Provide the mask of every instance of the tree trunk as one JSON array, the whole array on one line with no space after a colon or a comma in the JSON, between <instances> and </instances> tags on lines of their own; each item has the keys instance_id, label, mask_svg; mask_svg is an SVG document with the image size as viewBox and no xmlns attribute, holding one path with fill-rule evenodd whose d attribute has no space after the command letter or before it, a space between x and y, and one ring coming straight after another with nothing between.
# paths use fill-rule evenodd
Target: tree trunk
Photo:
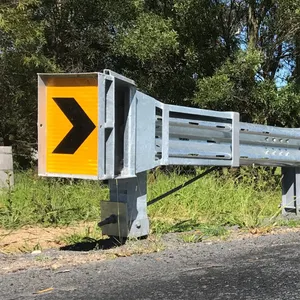
<instances>
[{"instance_id":1,"label":"tree trunk","mask_svg":"<svg viewBox=\"0 0 300 300\"><path fill-rule=\"evenodd\" d=\"M256 13L256 0L249 0L248 3L248 38L249 48L255 49L257 47L258 37L258 30L259 24L258 19Z\"/></svg>"},{"instance_id":2,"label":"tree trunk","mask_svg":"<svg viewBox=\"0 0 300 300\"><path fill-rule=\"evenodd\" d=\"M295 66L294 75L296 82L297 86L299 89L300 91L300 31L298 31L295 35Z\"/></svg>"}]
</instances>

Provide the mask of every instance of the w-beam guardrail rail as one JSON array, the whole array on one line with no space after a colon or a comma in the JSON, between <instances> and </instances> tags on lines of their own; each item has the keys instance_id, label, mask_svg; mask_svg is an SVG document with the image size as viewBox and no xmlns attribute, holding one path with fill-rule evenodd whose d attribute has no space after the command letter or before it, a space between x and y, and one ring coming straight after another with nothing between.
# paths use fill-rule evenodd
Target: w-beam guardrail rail
<instances>
[{"instance_id":1,"label":"w-beam guardrail rail","mask_svg":"<svg viewBox=\"0 0 300 300\"><path fill-rule=\"evenodd\" d=\"M139 237L149 235L149 222L147 214L147 170L163 165L226 166L238 167L243 165L282 166L282 214L293 213L298 215L300 206L300 130L245 123L239 121L239 113L215 111L164 104L137 90L135 82L110 70L106 70L102 73L64 74L38 74L38 142L39 146L38 157L39 175L44 176L66 177L109 181L110 201L101 201L101 220L100 225L104 234L122 237Z\"/></svg>"}]
</instances>

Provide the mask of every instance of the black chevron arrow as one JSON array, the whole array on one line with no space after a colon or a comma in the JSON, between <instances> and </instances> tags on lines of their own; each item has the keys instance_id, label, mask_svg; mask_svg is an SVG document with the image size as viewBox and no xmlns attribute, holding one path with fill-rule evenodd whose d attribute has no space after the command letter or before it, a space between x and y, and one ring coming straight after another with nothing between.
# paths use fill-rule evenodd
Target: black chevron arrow
<instances>
[{"instance_id":1,"label":"black chevron arrow","mask_svg":"<svg viewBox=\"0 0 300 300\"><path fill-rule=\"evenodd\" d=\"M54 150L53 153L60 154L74 154L77 150L96 127L95 125L74 98L52 98L72 124L73 126L72 128Z\"/></svg>"}]
</instances>

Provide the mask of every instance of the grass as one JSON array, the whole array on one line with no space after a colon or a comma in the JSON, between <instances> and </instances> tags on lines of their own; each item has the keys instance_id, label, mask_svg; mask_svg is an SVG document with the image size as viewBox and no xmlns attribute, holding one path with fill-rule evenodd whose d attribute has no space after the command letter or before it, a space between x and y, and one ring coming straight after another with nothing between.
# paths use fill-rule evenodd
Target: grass
<instances>
[{"instance_id":1,"label":"grass","mask_svg":"<svg viewBox=\"0 0 300 300\"><path fill-rule=\"evenodd\" d=\"M0 227L5 228L15 228L27 225L41 224L46 226L53 225L67 225L78 221L95 220L99 220L99 201L108 199L108 189L100 183L88 181L81 181L47 178L39 178L32 172L22 173L18 171L15 175L15 186L11 189L0 192Z\"/></svg>"},{"instance_id":2,"label":"grass","mask_svg":"<svg viewBox=\"0 0 300 300\"><path fill-rule=\"evenodd\" d=\"M278 206L281 201L281 189L279 184L274 183L267 185L263 180L262 182L249 178L241 179L237 180L230 177L226 179L213 176L208 176L181 190L150 207L149 214L152 220L152 230L157 231L178 231L183 226L185 231L193 228L197 228L198 225L204 224L212 226L232 226L236 225L249 228L260 226L273 220L281 212ZM149 186L149 200L176 186L190 178L185 176L177 176L174 172L167 178L163 173L158 173L156 177L156 181ZM186 220L192 220L187 222L182 222Z\"/></svg>"},{"instance_id":3,"label":"grass","mask_svg":"<svg viewBox=\"0 0 300 300\"><path fill-rule=\"evenodd\" d=\"M74 233L64 236L57 238L61 241L69 245L80 243L96 242L102 238L103 237L99 229L95 227L93 228L91 228L89 227L84 230L84 232Z\"/></svg>"},{"instance_id":4,"label":"grass","mask_svg":"<svg viewBox=\"0 0 300 300\"><path fill-rule=\"evenodd\" d=\"M196 233L189 234L187 233L181 236L182 240L186 243L197 243L202 241L203 240L203 236L200 232L200 234Z\"/></svg>"},{"instance_id":5,"label":"grass","mask_svg":"<svg viewBox=\"0 0 300 300\"><path fill-rule=\"evenodd\" d=\"M279 206L281 198L280 180L270 182L249 172L244 174L241 171L239 176L224 175L220 177L209 175L182 189L149 207L148 211L151 223L151 232L155 234L170 232L183 232L191 230L199 230L204 236L209 235L217 236L225 233L228 227L236 225L243 228L252 228L274 224L274 217L280 214ZM15 176L15 185L13 189L0 193L0 228L15 228L27 225L66 225L80 221L98 221L100 214L100 200L108 199L108 188L103 184L91 181L39 178L32 172L17 172ZM179 175L175 172L167 174L159 171L148 176L148 201L193 177L190 175ZM81 241L83 236L71 236L69 242ZM190 237L192 241L197 238Z\"/></svg>"}]
</instances>

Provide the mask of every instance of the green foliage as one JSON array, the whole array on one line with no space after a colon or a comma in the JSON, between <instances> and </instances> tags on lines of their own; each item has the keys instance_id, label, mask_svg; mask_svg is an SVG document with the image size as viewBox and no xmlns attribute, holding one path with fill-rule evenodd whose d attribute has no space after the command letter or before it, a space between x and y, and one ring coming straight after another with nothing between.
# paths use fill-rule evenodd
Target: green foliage
<instances>
[{"instance_id":1,"label":"green foliage","mask_svg":"<svg viewBox=\"0 0 300 300\"><path fill-rule=\"evenodd\" d=\"M300 113L300 96L298 83L297 85L295 81L290 83L278 91L276 91L277 95L278 95L276 99L274 96L273 107L273 123L277 124L277 125L297 128L300 127L299 115Z\"/></svg>"},{"instance_id":2,"label":"green foliage","mask_svg":"<svg viewBox=\"0 0 300 300\"><path fill-rule=\"evenodd\" d=\"M236 111L240 112L242 121L281 126L298 127L300 124L298 120L300 105L300 97L299 90L295 82L291 82L286 86L280 89L277 88L274 81L269 79L263 79L259 74L263 60L260 52L256 50L249 50L245 52L241 51L233 61L228 60L213 76L199 79L197 85L197 91L194 98L194 103L203 108L218 110Z\"/></svg>"},{"instance_id":3,"label":"green foliage","mask_svg":"<svg viewBox=\"0 0 300 300\"><path fill-rule=\"evenodd\" d=\"M236 179L234 176L227 179L216 177L212 175L207 176L200 180L157 203L149 207L149 214L156 231L160 230L164 231L190 224L182 221L191 220L193 224L205 224L217 226L232 225L238 225L242 227L253 227L262 225L267 220L281 212L278 208L281 197L280 184L275 182L271 184L264 180L267 176L261 174L259 178L248 173ZM156 177L156 181L151 184L148 190L149 199L152 199L176 186L181 184L186 181L190 177L172 174L167 176L159 172ZM188 230L194 229L191 225Z\"/></svg>"},{"instance_id":4,"label":"green foliage","mask_svg":"<svg viewBox=\"0 0 300 300\"><path fill-rule=\"evenodd\" d=\"M136 20L123 27L119 32L115 48L116 53L123 56L118 57L122 73L138 82L139 88L164 102L185 105L191 105L191 100L195 87L195 82L193 78L193 73L202 76L211 75L216 68L220 66L229 54L228 49L235 48L237 41L232 38L233 34L229 33L224 40L224 44L221 40L223 36L222 27L223 21L219 15L222 5L216 2L194 0L188 1L175 0L177 1L145 1L138 7L141 11Z\"/></svg>"},{"instance_id":5,"label":"green foliage","mask_svg":"<svg viewBox=\"0 0 300 300\"><path fill-rule=\"evenodd\" d=\"M224 182L225 186L229 182L235 184L238 190L240 184L251 187L256 190L263 192L268 192L273 189L274 191L280 189L282 177L281 172L281 168L271 167L244 166L239 168L229 168L223 167L220 171L216 172L216 176L220 182Z\"/></svg>"},{"instance_id":6,"label":"green foliage","mask_svg":"<svg viewBox=\"0 0 300 300\"><path fill-rule=\"evenodd\" d=\"M201 235L201 238L204 238L214 236L218 236L225 235L227 231L225 227L223 226L204 223L200 223L200 222L194 219L189 219L181 221L177 221L173 219L165 220L160 220L154 219L151 223L151 229L153 233L160 234L168 233L173 232L191 232L192 235L196 231L197 236Z\"/></svg>"},{"instance_id":7,"label":"green foliage","mask_svg":"<svg viewBox=\"0 0 300 300\"><path fill-rule=\"evenodd\" d=\"M162 60L168 52L176 52L178 48L178 41L177 43L178 35L172 28L171 20L166 20L159 16L152 13L143 13L138 18L135 25L129 29L125 29L123 33L121 33L119 40L117 43L118 47L116 50L123 54L123 55L139 59L142 62L149 60Z\"/></svg>"},{"instance_id":8,"label":"green foliage","mask_svg":"<svg viewBox=\"0 0 300 300\"><path fill-rule=\"evenodd\" d=\"M37 90L36 73L43 71L52 71L56 70L55 64L45 56L42 50L45 43L45 38L43 34L44 24L32 20L31 16L35 6L40 2L36 1L22 1L18 4L6 6L4 5L0 6L0 34L1 38L0 47L0 105L1 109L0 118L0 145L12 145L16 161L23 164L31 161L32 149L36 147L36 128L37 102L36 98Z\"/></svg>"},{"instance_id":9,"label":"green foliage","mask_svg":"<svg viewBox=\"0 0 300 300\"><path fill-rule=\"evenodd\" d=\"M192 233L194 234L185 234L181 236L182 240L186 243L197 243L202 241L203 240L203 236L200 234Z\"/></svg>"},{"instance_id":10,"label":"green foliage","mask_svg":"<svg viewBox=\"0 0 300 300\"><path fill-rule=\"evenodd\" d=\"M112 60L113 45L117 32L119 28L126 25L131 19L135 18L135 7L131 0L120 1L106 0L82 0L70 1L72 0L58 2L54 0L49 1L43 0L34 12L34 19L45 24L44 31L44 36L46 43L43 48L43 52L49 57L53 57L57 65L65 72L76 72L99 71L105 68L115 68L115 61Z\"/></svg>"},{"instance_id":11,"label":"green foliage","mask_svg":"<svg viewBox=\"0 0 300 300\"><path fill-rule=\"evenodd\" d=\"M254 80L262 61L260 52L254 50L250 50L246 52L240 51L234 60L228 60L213 76L199 79L197 85L197 91L194 98L194 103L203 108L236 111L240 112L242 119L246 121L257 121L261 115L255 116L256 113L260 114L264 116L265 111L259 110L264 107L263 102L268 100L260 96L256 88L265 83Z\"/></svg>"},{"instance_id":12,"label":"green foliage","mask_svg":"<svg viewBox=\"0 0 300 300\"><path fill-rule=\"evenodd\" d=\"M34 6L38 5L39 1L33 0L20 2L16 7L5 7L0 10L0 30L2 31L3 39L0 48L4 59L6 55L10 58L10 55L19 59L19 63L28 67L36 67L48 65L51 69L52 66L51 61L46 58L42 51L42 48L45 43L45 38L43 32L44 28L43 23L35 22L31 17Z\"/></svg>"},{"instance_id":13,"label":"green foliage","mask_svg":"<svg viewBox=\"0 0 300 300\"><path fill-rule=\"evenodd\" d=\"M202 108L217 109L215 108L222 109L229 109L234 103L233 95L234 89L234 82L231 81L229 75L221 72L211 77L206 77L198 81L198 89L195 95L194 103L198 105Z\"/></svg>"}]
</instances>

